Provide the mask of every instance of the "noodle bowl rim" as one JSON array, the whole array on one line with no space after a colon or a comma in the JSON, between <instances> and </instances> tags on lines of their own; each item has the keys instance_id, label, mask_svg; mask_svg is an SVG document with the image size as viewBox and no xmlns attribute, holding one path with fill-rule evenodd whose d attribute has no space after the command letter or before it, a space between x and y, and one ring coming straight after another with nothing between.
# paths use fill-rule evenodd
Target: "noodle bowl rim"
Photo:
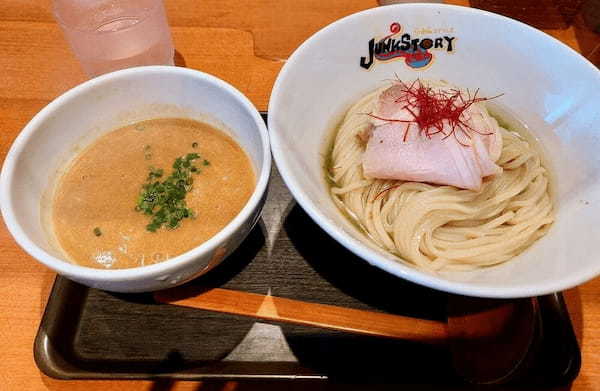
<instances>
[{"instance_id":1,"label":"noodle bowl rim","mask_svg":"<svg viewBox=\"0 0 600 391\"><path fill-rule=\"evenodd\" d=\"M526 283L509 286L499 286L480 283L468 283L453 281L427 273L407 264L405 260L397 261L387 258L336 226L309 198L296 179L288 163L283 141L276 124L276 118L280 110L279 96L284 89L287 79L292 77L297 59L307 51L318 45L319 38L346 23L372 14L385 12L380 7L359 12L340 19L319 30L302 43L291 55L282 68L274 84L269 104L269 113L268 124L272 154L282 178L296 200L314 221L333 238L349 250L370 264L397 276L418 284L450 293L487 298L513 298L530 297L565 290L581 284L600 274L600 263L591 263L588 267L578 269L562 278L544 282ZM589 66L600 76L600 71L591 63L565 44L554 38L532 27L513 19L489 12L460 6L437 4L397 4L384 7L387 11L393 8L404 9L416 9L422 12L434 12L442 9L458 13L468 17L482 17L498 19L518 29L525 30L530 34L542 36L560 50L565 50L581 58L583 66ZM321 139L325 139L324 133ZM561 224L557 221L553 224Z\"/></svg>"}]
</instances>

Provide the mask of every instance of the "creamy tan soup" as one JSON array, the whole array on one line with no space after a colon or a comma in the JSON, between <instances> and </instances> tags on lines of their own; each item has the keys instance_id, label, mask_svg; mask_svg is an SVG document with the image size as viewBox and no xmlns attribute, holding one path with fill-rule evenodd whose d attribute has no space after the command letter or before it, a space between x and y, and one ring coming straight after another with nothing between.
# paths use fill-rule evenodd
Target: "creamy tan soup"
<instances>
[{"instance_id":1,"label":"creamy tan soup","mask_svg":"<svg viewBox=\"0 0 600 391\"><path fill-rule=\"evenodd\" d=\"M204 242L216 234L240 212L254 190L255 176L250 160L242 149L229 135L206 124L186 119L154 119L133 124L113 131L100 138L76 157L57 185L53 199L52 216L53 229L59 244L72 261L83 266L114 269L136 267L157 263L181 254ZM154 218L136 209L145 183L160 182L167 179L172 172L175 159L191 153L200 155L190 163L198 169L189 175L193 180L192 186L186 186L185 202L194 215L180 220L175 229L164 225L152 232L147 228ZM155 170L162 169L164 175L147 182L151 167Z\"/></svg>"}]
</instances>

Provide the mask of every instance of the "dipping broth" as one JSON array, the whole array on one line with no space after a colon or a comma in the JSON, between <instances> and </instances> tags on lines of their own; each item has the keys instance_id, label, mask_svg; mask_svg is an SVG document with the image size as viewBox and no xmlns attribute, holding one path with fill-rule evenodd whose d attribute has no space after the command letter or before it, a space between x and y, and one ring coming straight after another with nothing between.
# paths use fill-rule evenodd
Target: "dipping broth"
<instances>
[{"instance_id":1,"label":"dipping broth","mask_svg":"<svg viewBox=\"0 0 600 391\"><path fill-rule=\"evenodd\" d=\"M52 228L57 241L72 262L88 267L117 269L137 267L157 263L179 255L205 242L226 226L242 209L252 194L256 181L252 165L244 150L227 134L209 125L192 120L168 118L143 121L112 131L101 137L77 156L57 183L52 204ZM189 217L183 218L172 228L166 223L151 233L153 217L139 208L143 185L167 180L174 171L173 166L176 159L197 153L198 157L190 162L194 172L186 174L194 180L190 186L186 186L185 205L190 212ZM151 171L162 170L162 175L148 178Z\"/></svg>"}]
</instances>

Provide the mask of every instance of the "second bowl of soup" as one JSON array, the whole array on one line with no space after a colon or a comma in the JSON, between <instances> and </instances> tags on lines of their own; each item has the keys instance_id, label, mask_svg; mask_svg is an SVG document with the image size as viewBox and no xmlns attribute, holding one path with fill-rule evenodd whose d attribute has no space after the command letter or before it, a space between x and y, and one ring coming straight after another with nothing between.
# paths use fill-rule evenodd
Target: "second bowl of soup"
<instances>
[{"instance_id":1,"label":"second bowl of soup","mask_svg":"<svg viewBox=\"0 0 600 391\"><path fill-rule=\"evenodd\" d=\"M240 244L259 218L270 173L270 153L266 128L258 112L244 96L228 84L201 72L175 67L140 67L112 73L87 82L62 95L41 111L23 130L9 152L2 171L2 212L8 227L19 244L34 257L64 276L93 287L120 292L135 292L157 290L180 284L205 272L219 263Z\"/></svg>"}]
</instances>

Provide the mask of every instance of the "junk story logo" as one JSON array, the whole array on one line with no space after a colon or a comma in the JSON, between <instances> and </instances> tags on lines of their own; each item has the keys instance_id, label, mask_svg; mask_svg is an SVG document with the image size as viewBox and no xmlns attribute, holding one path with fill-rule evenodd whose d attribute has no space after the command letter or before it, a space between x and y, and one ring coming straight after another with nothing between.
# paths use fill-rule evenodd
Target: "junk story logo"
<instances>
[{"instance_id":1,"label":"junk story logo","mask_svg":"<svg viewBox=\"0 0 600 391\"><path fill-rule=\"evenodd\" d=\"M402 26L396 22L390 25L390 34L380 39L372 38L368 43L368 55L360 58L360 66L368 70L376 61L388 61L400 57L404 58L407 66L417 69L422 68L428 65L432 62L434 57L430 50L443 50L447 52L453 52L455 49L454 41L456 37L444 35L431 37L415 37L407 32L399 36L402 31ZM420 33L426 33L444 29L420 29Z\"/></svg>"}]
</instances>

